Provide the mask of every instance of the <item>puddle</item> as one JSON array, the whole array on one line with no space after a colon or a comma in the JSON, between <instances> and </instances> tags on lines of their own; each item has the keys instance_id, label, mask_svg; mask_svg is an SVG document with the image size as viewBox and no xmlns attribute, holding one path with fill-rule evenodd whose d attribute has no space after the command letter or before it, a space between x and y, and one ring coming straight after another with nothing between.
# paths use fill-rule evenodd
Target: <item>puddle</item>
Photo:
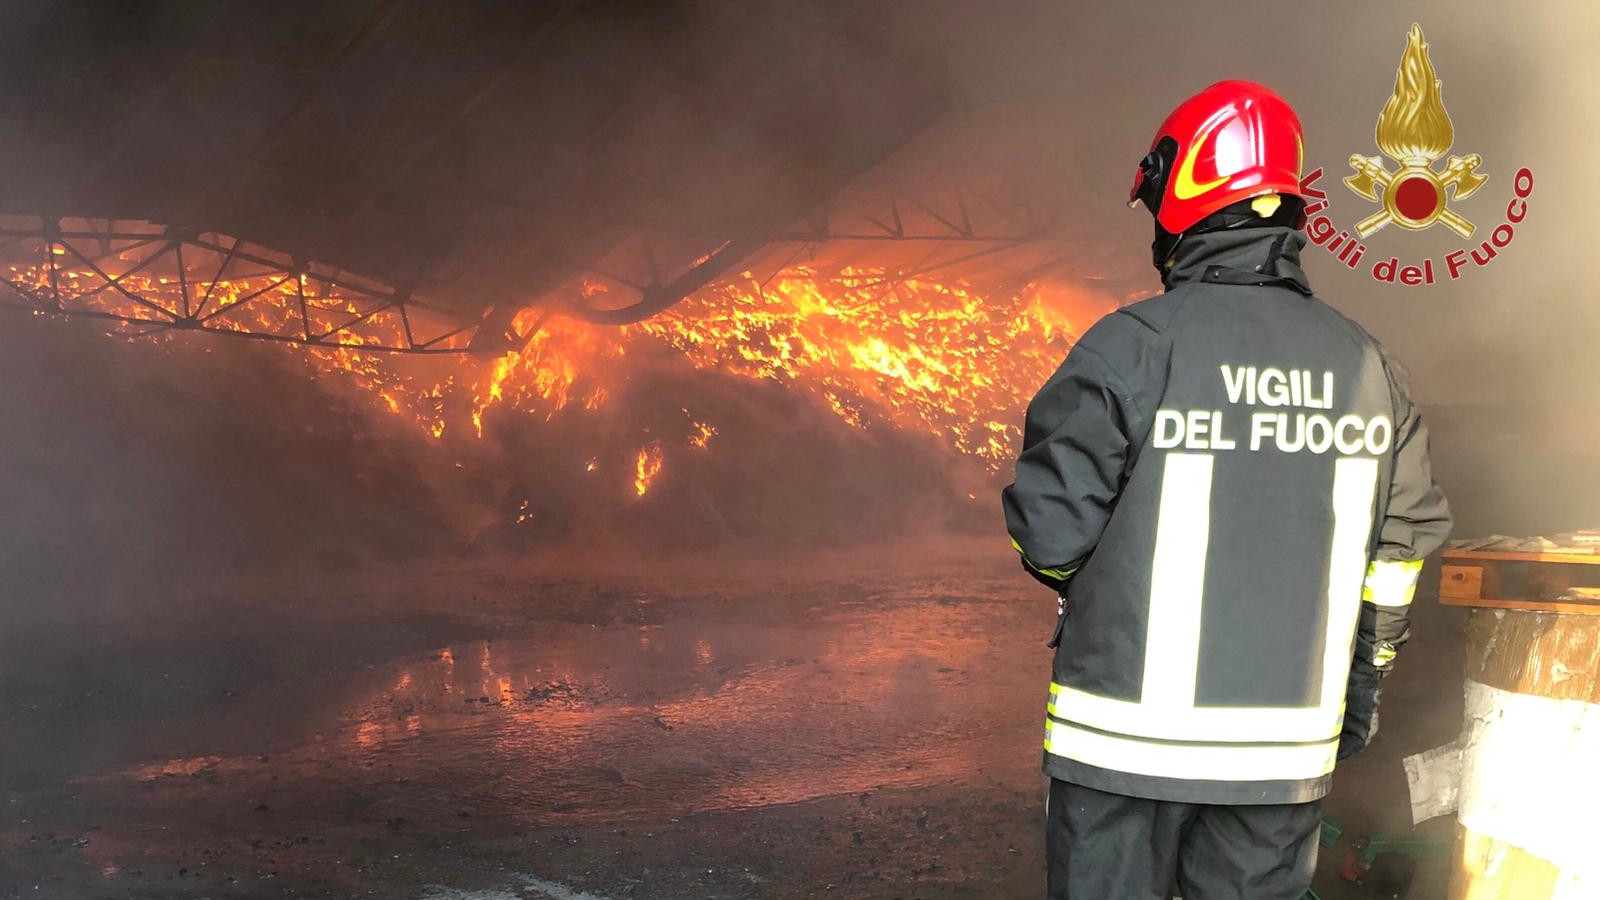
<instances>
[{"instance_id":1,"label":"puddle","mask_svg":"<svg viewBox=\"0 0 1600 900\"><path fill-rule=\"evenodd\" d=\"M204 796L223 793L269 796L298 781L331 784L362 795L358 817L399 827L441 815L529 822L669 816L788 803L873 789L950 782L992 771L1029 772L1035 758L1030 721L1043 663L1010 644L1017 629L995 626L1005 610L990 604L919 602L880 610L864 604L804 611L789 619L720 624L703 616L624 628L555 622L526 637L451 645L419 661L370 669L318 697L339 704L338 726L267 757L187 757L147 763L91 781L139 781L146 802L204 803ZM327 811L299 800L280 813L325 819ZM281 812L266 799L262 812Z\"/></svg>"}]
</instances>

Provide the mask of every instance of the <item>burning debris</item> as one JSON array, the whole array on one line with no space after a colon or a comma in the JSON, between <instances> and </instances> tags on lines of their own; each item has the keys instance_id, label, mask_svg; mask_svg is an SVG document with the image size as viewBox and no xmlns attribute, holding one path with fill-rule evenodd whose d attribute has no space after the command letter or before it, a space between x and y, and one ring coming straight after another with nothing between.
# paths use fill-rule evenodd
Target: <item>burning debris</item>
<instances>
[{"instance_id":1,"label":"burning debris","mask_svg":"<svg viewBox=\"0 0 1600 900\"><path fill-rule=\"evenodd\" d=\"M651 483L660 472L662 465L662 453L660 441L653 441L638 452L634 485L636 493L639 497L643 497L649 489Z\"/></svg>"},{"instance_id":2,"label":"burning debris","mask_svg":"<svg viewBox=\"0 0 1600 900\"><path fill-rule=\"evenodd\" d=\"M958 454L979 459L992 471L1004 461L1020 435L1020 400L1057 366L1077 331L1110 306L1054 287L1031 285L1012 296L991 296L958 281L900 280L887 271L847 269L832 276L799 266L761 284L748 271L728 283L716 285L668 311L629 329L629 339L652 338L681 351L696 366L747 378L797 386L816 395L844 421L859 428L874 420L941 436Z\"/></svg>"},{"instance_id":3,"label":"burning debris","mask_svg":"<svg viewBox=\"0 0 1600 900\"><path fill-rule=\"evenodd\" d=\"M749 270L709 286L656 317L620 328L549 315L541 306L517 314L513 329L526 337L522 346L489 359L466 353L463 339L441 323L426 324L426 306L374 297L379 291L349 275L273 259L266 250L239 251L240 242L215 234L175 243L162 231L107 225L100 241L62 235L12 241L4 264L5 280L15 298L59 297L63 310L113 319L113 332L130 339L164 337L181 330L221 331L283 343L317 374L336 374L380 409L440 441L483 438L489 420L514 413L545 419L570 409L592 411L605 407L633 376L629 359L664 354L685 360L693 369L804 391L852 428L887 427L932 435L959 458L992 472L1000 467L1019 437L1020 403L1058 364L1077 332L1112 305L1103 299L1062 286L1034 283L1017 289L984 290L956 278L902 277L884 268L790 266L761 281ZM633 470L634 497L644 497L673 451L706 451L720 424L677 403L687 420L682 438L654 437L638 449ZM423 348L423 356L383 352L397 347ZM604 294L604 284L587 282L586 293Z\"/></svg>"}]
</instances>

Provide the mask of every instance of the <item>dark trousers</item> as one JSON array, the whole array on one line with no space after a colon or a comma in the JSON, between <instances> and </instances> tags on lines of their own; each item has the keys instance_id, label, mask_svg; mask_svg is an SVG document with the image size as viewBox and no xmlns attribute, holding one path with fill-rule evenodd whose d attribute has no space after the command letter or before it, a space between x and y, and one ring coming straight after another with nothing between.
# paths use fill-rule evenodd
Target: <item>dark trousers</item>
<instances>
[{"instance_id":1,"label":"dark trousers","mask_svg":"<svg viewBox=\"0 0 1600 900\"><path fill-rule=\"evenodd\" d=\"M1058 780L1051 780L1046 841L1049 900L1169 900L1175 884L1184 900L1301 900L1311 885L1320 834L1320 801L1279 805L1203 805L1152 800L1108 793Z\"/></svg>"}]
</instances>

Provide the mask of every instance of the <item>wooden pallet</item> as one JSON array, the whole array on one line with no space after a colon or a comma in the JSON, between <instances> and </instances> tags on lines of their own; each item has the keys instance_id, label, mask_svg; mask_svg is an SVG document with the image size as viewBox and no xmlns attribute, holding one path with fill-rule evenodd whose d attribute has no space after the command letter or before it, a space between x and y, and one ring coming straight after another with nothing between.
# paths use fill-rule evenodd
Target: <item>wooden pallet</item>
<instances>
[{"instance_id":1,"label":"wooden pallet","mask_svg":"<svg viewBox=\"0 0 1600 900\"><path fill-rule=\"evenodd\" d=\"M1445 551L1441 571L1440 602L1449 605L1600 615L1600 555L1580 553L1485 551ZM1565 598L1572 588L1587 588L1596 594L1596 600Z\"/></svg>"}]
</instances>

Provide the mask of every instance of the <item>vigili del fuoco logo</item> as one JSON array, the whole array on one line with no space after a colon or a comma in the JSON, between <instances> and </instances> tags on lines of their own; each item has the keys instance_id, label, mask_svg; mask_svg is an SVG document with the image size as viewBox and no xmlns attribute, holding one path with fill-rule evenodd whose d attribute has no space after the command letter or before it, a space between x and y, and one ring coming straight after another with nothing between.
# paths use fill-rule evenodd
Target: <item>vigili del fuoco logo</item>
<instances>
[{"instance_id":1,"label":"vigili del fuoco logo","mask_svg":"<svg viewBox=\"0 0 1600 900\"><path fill-rule=\"evenodd\" d=\"M1392 224L1407 230L1423 230L1439 224L1468 240L1479 231L1471 218L1451 206L1477 193L1489 179L1480 154L1451 155L1441 170L1434 167L1454 143L1454 127L1442 101L1442 83L1435 73L1420 26L1412 24L1397 73L1393 93L1379 115L1374 136L1381 156L1352 155L1348 161L1355 173L1343 179L1351 193L1380 208L1343 230L1329 216L1331 205L1327 194L1316 186L1324 173L1320 167L1304 176L1300 189L1308 201L1306 231L1311 242L1326 249L1352 270L1359 269L1368 250L1364 240ZM1432 257L1414 261L1395 256L1371 261L1370 274L1377 281L1411 286L1431 285L1441 278L1459 279L1470 270L1487 266L1513 241L1516 225L1524 220L1534 181L1530 169L1520 168L1512 178L1512 196L1499 223L1478 241L1444 254L1437 265Z\"/></svg>"}]
</instances>

